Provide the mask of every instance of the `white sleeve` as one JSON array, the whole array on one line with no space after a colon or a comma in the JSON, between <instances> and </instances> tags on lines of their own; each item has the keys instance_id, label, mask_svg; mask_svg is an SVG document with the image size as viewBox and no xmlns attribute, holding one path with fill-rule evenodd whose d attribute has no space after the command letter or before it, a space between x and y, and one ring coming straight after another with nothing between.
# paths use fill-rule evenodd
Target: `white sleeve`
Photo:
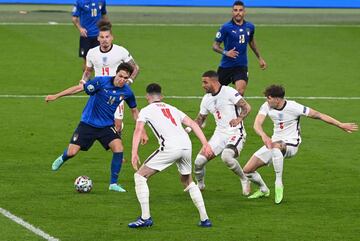
<instances>
[{"instance_id":1,"label":"white sleeve","mask_svg":"<svg viewBox=\"0 0 360 241\"><path fill-rule=\"evenodd\" d=\"M123 48L122 49L122 53L123 59L122 57L123 62L127 63L128 62L132 60L133 58L127 49Z\"/></svg>"},{"instance_id":2,"label":"white sleeve","mask_svg":"<svg viewBox=\"0 0 360 241\"><path fill-rule=\"evenodd\" d=\"M92 51L89 50L86 57L86 66L90 68L94 68L92 67L94 66L92 62L93 62L92 60L93 58Z\"/></svg>"},{"instance_id":3,"label":"white sleeve","mask_svg":"<svg viewBox=\"0 0 360 241\"><path fill-rule=\"evenodd\" d=\"M205 95L202 100L200 106L200 112L198 112L202 115L208 115L209 113L209 111L206 106L206 95Z\"/></svg>"},{"instance_id":4,"label":"white sleeve","mask_svg":"<svg viewBox=\"0 0 360 241\"><path fill-rule=\"evenodd\" d=\"M292 109L295 113L296 115L301 116L303 115L308 116L309 114L310 108L307 107L294 101L292 104Z\"/></svg>"},{"instance_id":5,"label":"white sleeve","mask_svg":"<svg viewBox=\"0 0 360 241\"><path fill-rule=\"evenodd\" d=\"M179 118L180 116L181 123L183 120L187 115L185 113L180 110L176 108L174 109L177 111Z\"/></svg>"},{"instance_id":6,"label":"white sleeve","mask_svg":"<svg viewBox=\"0 0 360 241\"><path fill-rule=\"evenodd\" d=\"M265 102L260 108L258 114L261 114L267 116L269 112L269 106L267 102Z\"/></svg>"},{"instance_id":7,"label":"white sleeve","mask_svg":"<svg viewBox=\"0 0 360 241\"><path fill-rule=\"evenodd\" d=\"M228 92L227 96L229 96L231 103L233 103L235 106L238 102L238 101L242 99L243 98L239 92L232 88L228 88L227 91Z\"/></svg>"}]
</instances>

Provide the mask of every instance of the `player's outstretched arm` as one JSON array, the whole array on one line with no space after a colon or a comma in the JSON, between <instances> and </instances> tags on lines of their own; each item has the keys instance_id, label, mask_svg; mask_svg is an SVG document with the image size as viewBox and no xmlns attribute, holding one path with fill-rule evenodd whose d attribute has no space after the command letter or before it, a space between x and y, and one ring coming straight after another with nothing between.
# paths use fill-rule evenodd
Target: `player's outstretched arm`
<instances>
[{"instance_id":1,"label":"player's outstretched arm","mask_svg":"<svg viewBox=\"0 0 360 241\"><path fill-rule=\"evenodd\" d=\"M256 133L261 137L263 142L268 149L271 149L272 147L272 141L270 137L265 133L262 127L263 124L266 117L265 115L259 114L258 114L255 119L253 127Z\"/></svg>"},{"instance_id":2,"label":"player's outstretched arm","mask_svg":"<svg viewBox=\"0 0 360 241\"><path fill-rule=\"evenodd\" d=\"M145 123L141 121L137 121L133 136L132 147L132 157L131 159L133 168L137 171L139 167L140 160L139 159L138 153L138 149L141 139L142 134L145 128L144 127Z\"/></svg>"},{"instance_id":3,"label":"player's outstretched arm","mask_svg":"<svg viewBox=\"0 0 360 241\"><path fill-rule=\"evenodd\" d=\"M141 144L144 145L147 143L149 138L148 137L145 129L144 127L141 135ZM137 108L135 107L136 108L131 108L131 112L134 120L135 120L136 123L137 121L139 112Z\"/></svg>"},{"instance_id":4,"label":"player's outstretched arm","mask_svg":"<svg viewBox=\"0 0 360 241\"><path fill-rule=\"evenodd\" d=\"M202 150L206 155L211 155L212 151L210 146L209 145L205 136L200 127L197 123L187 116L185 116L185 117L182 121L183 124L191 128L202 144L203 145Z\"/></svg>"},{"instance_id":5,"label":"player's outstretched arm","mask_svg":"<svg viewBox=\"0 0 360 241\"><path fill-rule=\"evenodd\" d=\"M317 111L310 108L310 110L308 116L309 117L315 119L319 119L327 123L335 126L349 133L351 133L357 131L358 131L358 125L355 123L343 123L332 117L323 113Z\"/></svg>"},{"instance_id":6,"label":"player's outstretched arm","mask_svg":"<svg viewBox=\"0 0 360 241\"><path fill-rule=\"evenodd\" d=\"M48 102L53 101L64 96L71 95L78 93L84 90L84 88L83 84L79 84L74 86L73 86L58 93L54 95L49 95L45 97L45 101Z\"/></svg>"},{"instance_id":7,"label":"player's outstretched arm","mask_svg":"<svg viewBox=\"0 0 360 241\"><path fill-rule=\"evenodd\" d=\"M242 98L237 102L236 106L240 107L241 108L241 112L239 116L235 119L231 120L229 124L230 124L231 127L234 127L241 123L245 117L247 117L251 110L251 106Z\"/></svg>"}]
</instances>

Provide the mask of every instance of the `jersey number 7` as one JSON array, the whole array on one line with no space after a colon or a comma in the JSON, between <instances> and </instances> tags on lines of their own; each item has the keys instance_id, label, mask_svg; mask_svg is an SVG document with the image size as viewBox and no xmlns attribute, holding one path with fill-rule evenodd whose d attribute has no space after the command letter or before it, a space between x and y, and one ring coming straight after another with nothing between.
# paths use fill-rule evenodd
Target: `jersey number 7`
<instances>
[{"instance_id":1,"label":"jersey number 7","mask_svg":"<svg viewBox=\"0 0 360 241\"><path fill-rule=\"evenodd\" d=\"M171 113L169 108L162 108L162 110L161 108L162 112L166 118L170 119L172 123L176 126L177 126L176 122Z\"/></svg>"}]
</instances>

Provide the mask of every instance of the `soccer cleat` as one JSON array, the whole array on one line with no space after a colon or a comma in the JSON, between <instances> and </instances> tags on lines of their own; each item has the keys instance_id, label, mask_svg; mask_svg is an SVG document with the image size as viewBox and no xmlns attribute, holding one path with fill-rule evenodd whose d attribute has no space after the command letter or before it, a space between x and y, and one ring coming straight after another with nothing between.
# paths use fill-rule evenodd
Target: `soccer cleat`
<instances>
[{"instance_id":1,"label":"soccer cleat","mask_svg":"<svg viewBox=\"0 0 360 241\"><path fill-rule=\"evenodd\" d=\"M60 156L53 162L52 166L52 170L55 171L56 171L61 167L64 162L62 158L62 155Z\"/></svg>"},{"instance_id":2,"label":"soccer cleat","mask_svg":"<svg viewBox=\"0 0 360 241\"><path fill-rule=\"evenodd\" d=\"M247 198L250 199L255 199L263 197L269 197L270 193L270 190L269 190L265 192L260 191L262 190L257 190L257 191L252 194L252 195Z\"/></svg>"},{"instance_id":3,"label":"soccer cleat","mask_svg":"<svg viewBox=\"0 0 360 241\"><path fill-rule=\"evenodd\" d=\"M275 189L275 202L276 204L280 204L283 198L283 188L284 190L283 186L276 186Z\"/></svg>"},{"instance_id":4,"label":"soccer cleat","mask_svg":"<svg viewBox=\"0 0 360 241\"><path fill-rule=\"evenodd\" d=\"M135 221L128 224L128 227L131 228L149 227L151 227L153 224L152 218L151 217L147 219L142 219L141 217L137 217L139 218Z\"/></svg>"},{"instance_id":5,"label":"soccer cleat","mask_svg":"<svg viewBox=\"0 0 360 241\"><path fill-rule=\"evenodd\" d=\"M109 185L109 189L110 191L121 192L127 192L126 190L119 185L115 183Z\"/></svg>"},{"instance_id":6,"label":"soccer cleat","mask_svg":"<svg viewBox=\"0 0 360 241\"><path fill-rule=\"evenodd\" d=\"M204 181L199 181L198 180L197 185L200 190L200 191L204 191L205 190L205 186Z\"/></svg>"},{"instance_id":7,"label":"soccer cleat","mask_svg":"<svg viewBox=\"0 0 360 241\"><path fill-rule=\"evenodd\" d=\"M198 226L203 227L212 227L212 224L210 220L209 219L205 219L207 220L201 221L198 223Z\"/></svg>"},{"instance_id":8,"label":"soccer cleat","mask_svg":"<svg viewBox=\"0 0 360 241\"><path fill-rule=\"evenodd\" d=\"M244 196L248 196L249 195L251 190L250 186L250 182L247 178L246 180L242 181L244 180L239 180L241 181L242 189L242 193Z\"/></svg>"}]
</instances>

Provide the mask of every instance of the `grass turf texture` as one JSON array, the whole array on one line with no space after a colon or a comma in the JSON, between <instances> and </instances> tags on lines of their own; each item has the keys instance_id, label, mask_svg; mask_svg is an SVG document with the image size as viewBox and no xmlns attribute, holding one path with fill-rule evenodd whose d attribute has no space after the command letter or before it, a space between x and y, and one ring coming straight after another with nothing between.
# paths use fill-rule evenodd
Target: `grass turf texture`
<instances>
[{"instance_id":1,"label":"grass turf texture","mask_svg":"<svg viewBox=\"0 0 360 241\"><path fill-rule=\"evenodd\" d=\"M78 121L86 98L65 98L46 105L42 98L0 98L1 127L0 178L0 206L53 236L63 240L304 240L357 240L359 231L360 192L359 175L359 133L348 135L338 129L315 120L301 118L303 142L296 158L286 160L284 169L285 199L279 207L273 204L273 185L274 177L272 166L259 171L272 190L271 198L250 201L242 197L239 181L218 158L210 162L207 167L207 188L204 197L209 215L215 227L209 229L197 228L198 214L187 193L183 193L175 166L149 179L150 207L155 224L152 228L144 230L129 230L127 223L134 220L141 212L134 192L133 173L130 163L131 138L134 125L127 110L123 136L126 160L119 181L130 191L124 195L107 191L111 153L105 152L99 144L95 144L90 151L81 153L62 167L59 172L51 172L51 163L65 148ZM360 58L356 51L360 34L357 27L331 27L327 28L305 27L257 27L256 38L262 54L269 65L269 70L260 71L253 54L249 52L250 80L246 96L259 96L267 85L274 82L284 84L288 96L359 96L359 71ZM126 46L140 65L141 73L133 87L136 95L142 96L146 85L151 82L159 82L163 87L165 95L198 96L204 95L199 80L203 71L217 67L220 56L211 51L211 46L217 27L114 26L115 43ZM5 26L0 26L2 52L0 56L1 84L0 94L43 95L56 92L75 84L81 76L80 68L81 60L77 58L78 34L73 26ZM302 103L345 121L357 121L360 115L359 100L297 100ZM248 135L247 142L240 159L242 166L261 145L261 139L256 136L251 127L257 111L263 100L250 99L253 110L246 122ZM43 240L0 215L0 240ZM78 175L89 175L94 182L94 190L89 194L82 195L74 192L73 181ZM168 103L175 105L194 118L198 112L200 100L168 99ZM158 145L150 130L151 142L146 146L141 147L140 156L143 161ZM210 117L204 133L210 138L214 124ZM194 159L199 148L199 143L192 134ZM271 134L271 123L266 121L266 131ZM141 108L146 104L144 99L139 99L138 103Z\"/></svg>"}]
</instances>

